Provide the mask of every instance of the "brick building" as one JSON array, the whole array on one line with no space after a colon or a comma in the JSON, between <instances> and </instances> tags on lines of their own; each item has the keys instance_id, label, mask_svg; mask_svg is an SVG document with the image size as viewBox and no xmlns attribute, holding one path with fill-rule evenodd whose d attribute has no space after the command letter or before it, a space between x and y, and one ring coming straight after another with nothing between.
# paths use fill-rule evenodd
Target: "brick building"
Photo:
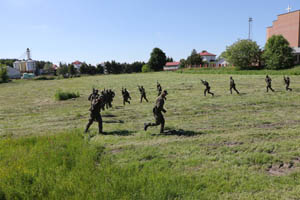
<instances>
[{"instance_id":1,"label":"brick building","mask_svg":"<svg viewBox=\"0 0 300 200\"><path fill-rule=\"evenodd\" d=\"M272 26L268 27L267 28L267 39L274 35L282 35L287 39L290 44L290 46L294 49L294 53L296 57L297 63L300 63L300 14L300 10L290 12L278 15L277 20L273 21L273 22Z\"/></svg>"}]
</instances>

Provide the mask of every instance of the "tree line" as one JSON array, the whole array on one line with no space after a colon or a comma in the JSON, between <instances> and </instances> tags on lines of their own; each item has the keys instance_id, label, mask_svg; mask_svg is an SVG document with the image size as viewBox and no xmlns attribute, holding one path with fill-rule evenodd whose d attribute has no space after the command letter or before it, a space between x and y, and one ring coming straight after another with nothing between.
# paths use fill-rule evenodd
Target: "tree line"
<instances>
[{"instance_id":1,"label":"tree line","mask_svg":"<svg viewBox=\"0 0 300 200\"><path fill-rule=\"evenodd\" d=\"M274 69L276 70L281 69L285 69L293 67L295 62L295 58L293 55L293 50L290 46L288 41L281 35L274 35L269 38L262 50L255 41L249 40L239 40L225 49L227 50L223 52L220 57L224 58L230 63L237 67L237 68L242 70L245 69Z\"/></svg>"}]
</instances>

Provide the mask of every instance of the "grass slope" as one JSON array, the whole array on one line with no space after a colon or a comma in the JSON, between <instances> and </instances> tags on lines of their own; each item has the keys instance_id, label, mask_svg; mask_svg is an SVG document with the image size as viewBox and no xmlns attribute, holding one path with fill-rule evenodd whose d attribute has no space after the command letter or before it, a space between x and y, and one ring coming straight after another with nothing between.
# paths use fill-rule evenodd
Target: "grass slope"
<instances>
[{"instance_id":1,"label":"grass slope","mask_svg":"<svg viewBox=\"0 0 300 200\"><path fill-rule=\"evenodd\" d=\"M177 71L177 73L199 74L227 74L246 75L268 75L266 74L273 75L300 75L300 66L296 66L296 67L290 69L278 70L239 70L234 67L226 67L216 68L212 67L206 68L196 68L182 69Z\"/></svg>"},{"instance_id":2,"label":"grass slope","mask_svg":"<svg viewBox=\"0 0 300 200\"><path fill-rule=\"evenodd\" d=\"M205 74L152 73L141 74L99 76L47 81L28 81L22 80L0 85L0 173L0 199L84 199L267 199L298 199L300 192L300 136L300 76L291 76L293 92L284 91L282 76L272 76L275 93L265 93L264 75L233 76L242 95L229 95L229 75ZM88 119L89 102L86 100L93 87L114 89L117 95L113 103L114 108L102 113L106 135L97 135L97 126L93 125L89 136L81 134ZM161 135L158 127L143 131L143 123L154 120L151 112L156 96L156 83L157 79L169 93L166 103L166 124L169 134ZM59 89L66 91L79 91L80 98L61 102L54 99L54 93ZM122 86L127 87L133 99L131 104L123 107L120 90ZM144 84L150 103L139 103L139 93L136 84ZM200 79L208 80L216 97L203 96L204 86L200 84Z\"/></svg>"}]
</instances>

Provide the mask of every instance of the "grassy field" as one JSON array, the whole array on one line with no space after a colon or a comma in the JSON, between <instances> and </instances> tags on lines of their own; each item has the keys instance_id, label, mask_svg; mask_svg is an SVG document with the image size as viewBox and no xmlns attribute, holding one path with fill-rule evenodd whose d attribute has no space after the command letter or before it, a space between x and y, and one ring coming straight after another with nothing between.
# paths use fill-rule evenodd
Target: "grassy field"
<instances>
[{"instance_id":1,"label":"grassy field","mask_svg":"<svg viewBox=\"0 0 300 200\"><path fill-rule=\"evenodd\" d=\"M285 92L283 84L283 75L272 75L274 93L265 93L264 75L233 75L241 95L229 94L229 75L174 73L165 73L133 74L85 77L68 79L41 81L20 80L0 85L0 199L300 199L300 76L290 76L292 92ZM92 125L90 133L85 135L83 131L89 116L89 103L87 99L93 87L114 89L116 93L113 108L102 112L105 135L98 135L96 124ZM159 127L150 128L147 132L143 131L143 123L153 121L152 109L156 96L156 83L157 79L168 92L166 104L166 134L159 134ZM79 93L80 97L72 100L56 101L54 96L57 90ZM130 105L122 106L121 87L127 87L133 100ZM138 84L145 87L150 103L139 103ZM199 80L204 79L208 81L215 96L203 96L204 87Z\"/></svg>"}]
</instances>

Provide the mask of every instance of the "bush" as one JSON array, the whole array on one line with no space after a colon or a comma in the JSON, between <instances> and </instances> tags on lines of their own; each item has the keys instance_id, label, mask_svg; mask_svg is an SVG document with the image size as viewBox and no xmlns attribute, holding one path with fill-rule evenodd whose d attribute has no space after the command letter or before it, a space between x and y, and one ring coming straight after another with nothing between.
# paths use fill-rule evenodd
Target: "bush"
<instances>
[{"instance_id":1,"label":"bush","mask_svg":"<svg viewBox=\"0 0 300 200\"><path fill-rule=\"evenodd\" d=\"M4 83L8 82L9 78L7 74L7 70L5 65L0 65L0 83Z\"/></svg>"},{"instance_id":2,"label":"bush","mask_svg":"<svg viewBox=\"0 0 300 200\"><path fill-rule=\"evenodd\" d=\"M55 77L41 76L34 78L34 80L54 80L55 78Z\"/></svg>"},{"instance_id":3,"label":"bush","mask_svg":"<svg viewBox=\"0 0 300 200\"><path fill-rule=\"evenodd\" d=\"M255 66L260 63L260 59L261 51L259 47L256 42L249 40L238 40L238 41L231 45L232 46L227 47L225 53L223 53L223 57L225 57L227 61L235 66L239 69L251 69L252 66Z\"/></svg>"},{"instance_id":4,"label":"bush","mask_svg":"<svg viewBox=\"0 0 300 200\"><path fill-rule=\"evenodd\" d=\"M147 64L146 64L142 66L142 71L143 73L150 72L152 71L149 65Z\"/></svg>"},{"instance_id":5,"label":"bush","mask_svg":"<svg viewBox=\"0 0 300 200\"><path fill-rule=\"evenodd\" d=\"M77 93L71 92L64 92L60 90L56 91L55 95L55 99L60 101L62 100L66 100L74 98L78 98L80 96L78 91Z\"/></svg>"},{"instance_id":6,"label":"bush","mask_svg":"<svg viewBox=\"0 0 300 200\"><path fill-rule=\"evenodd\" d=\"M264 51L263 56L267 69L273 69L277 70L278 69L286 69L292 67L294 61L292 53L293 49L289 46L289 42L281 35L273 35L273 36L269 38L265 46L265 50Z\"/></svg>"}]
</instances>

